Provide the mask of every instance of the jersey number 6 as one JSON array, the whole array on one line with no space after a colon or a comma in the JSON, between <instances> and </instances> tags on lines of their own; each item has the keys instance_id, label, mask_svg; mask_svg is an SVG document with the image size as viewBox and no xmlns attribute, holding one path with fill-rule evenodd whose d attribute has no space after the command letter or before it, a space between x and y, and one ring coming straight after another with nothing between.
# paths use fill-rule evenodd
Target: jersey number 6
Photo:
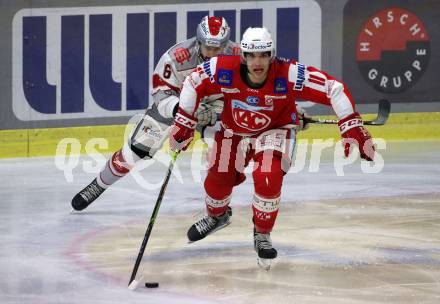
<instances>
[{"instance_id":1,"label":"jersey number 6","mask_svg":"<svg viewBox=\"0 0 440 304\"><path fill-rule=\"evenodd\" d=\"M171 75L172 71L171 66L170 64L166 64L164 68L163 76L165 79L169 79Z\"/></svg>"}]
</instances>

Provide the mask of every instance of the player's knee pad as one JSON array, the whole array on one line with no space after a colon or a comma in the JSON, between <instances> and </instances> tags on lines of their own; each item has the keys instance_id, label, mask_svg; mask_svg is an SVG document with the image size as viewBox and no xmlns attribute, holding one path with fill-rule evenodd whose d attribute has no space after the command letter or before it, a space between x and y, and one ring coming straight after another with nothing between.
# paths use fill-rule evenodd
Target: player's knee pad
<instances>
[{"instance_id":1,"label":"player's knee pad","mask_svg":"<svg viewBox=\"0 0 440 304\"><path fill-rule=\"evenodd\" d=\"M204 183L205 190L208 195L214 199L223 199L231 194L236 180L235 172L230 173L228 172L224 173L214 172L208 172L207 176Z\"/></svg>"},{"instance_id":2,"label":"player's knee pad","mask_svg":"<svg viewBox=\"0 0 440 304\"><path fill-rule=\"evenodd\" d=\"M282 162L280 156L275 156L272 158L270 163L266 164L265 163L263 154L260 154L255 157L255 167L252 174L253 176L255 192L265 197L275 197L280 195L283 180L284 172L282 169Z\"/></svg>"},{"instance_id":3,"label":"player's knee pad","mask_svg":"<svg viewBox=\"0 0 440 304\"><path fill-rule=\"evenodd\" d=\"M143 118L138 122L131 135L129 141L129 145L131 149L138 157L143 158L148 157L152 158L158 150L160 150L165 140L168 138L170 127L166 124L158 121L153 117L146 113Z\"/></svg>"},{"instance_id":4,"label":"player's knee pad","mask_svg":"<svg viewBox=\"0 0 440 304\"><path fill-rule=\"evenodd\" d=\"M253 211L253 220L257 231L261 233L270 233L275 223L276 218L278 213L280 200L280 196L272 198L266 198L256 193L254 196L252 207Z\"/></svg>"}]
</instances>

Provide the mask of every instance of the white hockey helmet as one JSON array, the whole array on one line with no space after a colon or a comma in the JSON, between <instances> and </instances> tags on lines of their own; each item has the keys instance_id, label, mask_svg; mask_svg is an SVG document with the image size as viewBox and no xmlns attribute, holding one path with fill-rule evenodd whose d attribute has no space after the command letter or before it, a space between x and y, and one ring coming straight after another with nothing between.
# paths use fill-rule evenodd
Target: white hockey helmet
<instances>
[{"instance_id":1,"label":"white hockey helmet","mask_svg":"<svg viewBox=\"0 0 440 304\"><path fill-rule=\"evenodd\" d=\"M262 52L270 52L271 58L275 58L275 47L270 32L264 27L249 27L243 34L240 46L241 50L242 58L245 59L245 53Z\"/></svg>"},{"instance_id":2,"label":"white hockey helmet","mask_svg":"<svg viewBox=\"0 0 440 304\"><path fill-rule=\"evenodd\" d=\"M211 17L205 16L202 20L197 27L197 33L196 37L198 42L203 45L211 47L224 47L226 46L230 36L230 29L224 17Z\"/></svg>"}]
</instances>

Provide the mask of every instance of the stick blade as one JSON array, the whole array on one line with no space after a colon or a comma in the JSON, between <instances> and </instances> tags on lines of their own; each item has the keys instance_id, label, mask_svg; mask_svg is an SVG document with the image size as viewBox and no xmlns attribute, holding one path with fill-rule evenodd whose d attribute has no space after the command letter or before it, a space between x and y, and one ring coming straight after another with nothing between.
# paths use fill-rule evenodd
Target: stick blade
<instances>
[{"instance_id":1,"label":"stick blade","mask_svg":"<svg viewBox=\"0 0 440 304\"><path fill-rule=\"evenodd\" d=\"M378 114L378 115L376 119L367 123L370 125L384 125L387 121L388 120L391 108L391 104L388 100L382 99L379 101Z\"/></svg>"},{"instance_id":2,"label":"stick blade","mask_svg":"<svg viewBox=\"0 0 440 304\"><path fill-rule=\"evenodd\" d=\"M139 282L140 281L134 280L129 284L128 288L133 291L139 286Z\"/></svg>"},{"instance_id":3,"label":"stick blade","mask_svg":"<svg viewBox=\"0 0 440 304\"><path fill-rule=\"evenodd\" d=\"M139 280L134 279L128 286L129 289L133 291L138 287L143 278L143 277L142 275L140 279L139 277Z\"/></svg>"}]
</instances>

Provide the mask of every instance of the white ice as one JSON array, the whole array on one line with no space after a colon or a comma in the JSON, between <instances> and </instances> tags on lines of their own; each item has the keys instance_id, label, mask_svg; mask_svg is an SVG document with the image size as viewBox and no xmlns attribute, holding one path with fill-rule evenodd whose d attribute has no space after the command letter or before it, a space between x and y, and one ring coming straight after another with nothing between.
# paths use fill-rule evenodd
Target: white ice
<instances>
[{"instance_id":1,"label":"white ice","mask_svg":"<svg viewBox=\"0 0 440 304\"><path fill-rule=\"evenodd\" d=\"M376 174L363 173L359 160L344 167L345 176L336 176L331 149L325 152L317 172L309 172L310 151L303 171L287 174L284 181L281 207L272 238L279 255L267 273L256 266L256 256L252 246L251 201L253 190L252 178L249 174L246 182L234 190L232 203L233 213L231 225L199 242L187 245L186 229L204 214L203 171L199 178L200 168L191 171L191 157L185 154L179 158L164 199L139 272L146 281L158 281L161 287L155 289L138 288L134 293L126 287L150 215L157 197L158 189L145 189L130 175L106 191L95 203L81 213L70 214L72 196L93 179L94 173L85 173L81 165L90 158L82 157L73 172L73 182L67 182L64 173L55 167L54 158L0 159L0 303L260 303L440 303L440 142L388 142L386 150L380 151L385 162L383 170ZM165 174L167 158L162 154L163 163L157 162L142 170L141 177L150 183L160 184Z\"/></svg>"}]
</instances>

